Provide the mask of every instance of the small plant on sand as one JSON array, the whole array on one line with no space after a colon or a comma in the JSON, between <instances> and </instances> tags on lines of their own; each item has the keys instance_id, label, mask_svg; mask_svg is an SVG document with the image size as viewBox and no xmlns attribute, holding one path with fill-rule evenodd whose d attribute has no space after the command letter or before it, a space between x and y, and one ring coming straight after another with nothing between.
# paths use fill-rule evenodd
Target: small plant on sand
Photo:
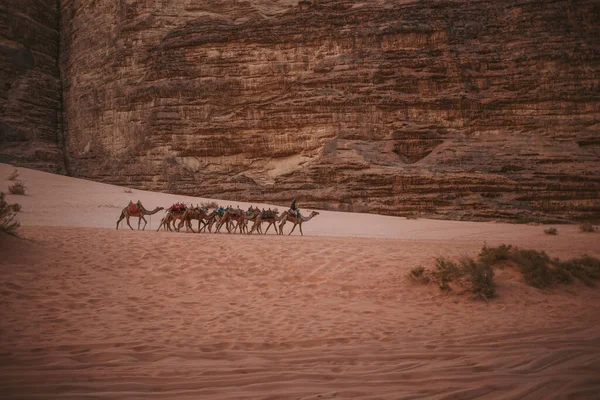
<instances>
[{"instance_id":1,"label":"small plant on sand","mask_svg":"<svg viewBox=\"0 0 600 400\"><path fill-rule=\"evenodd\" d=\"M421 266L413 267L410 271L410 276L414 279L423 282L427 282L430 280L428 276L424 273L426 272L425 268Z\"/></svg>"},{"instance_id":2,"label":"small plant on sand","mask_svg":"<svg viewBox=\"0 0 600 400\"><path fill-rule=\"evenodd\" d=\"M124 193L131 194L133 193L132 189L128 188L125 188L124 191Z\"/></svg>"},{"instance_id":3,"label":"small plant on sand","mask_svg":"<svg viewBox=\"0 0 600 400\"><path fill-rule=\"evenodd\" d=\"M580 228L580 231L585 232L595 232L595 228L594 227L591 223L587 222L582 224L581 224L579 228Z\"/></svg>"},{"instance_id":4,"label":"small plant on sand","mask_svg":"<svg viewBox=\"0 0 600 400\"><path fill-rule=\"evenodd\" d=\"M23 182L16 180L13 184L9 186L9 190L11 194L18 195L24 195L26 190L26 187Z\"/></svg>"},{"instance_id":5,"label":"small plant on sand","mask_svg":"<svg viewBox=\"0 0 600 400\"><path fill-rule=\"evenodd\" d=\"M218 203L214 201L209 201L211 202L202 202L201 205L202 208L211 209L215 208L219 208L219 204Z\"/></svg>"},{"instance_id":6,"label":"small plant on sand","mask_svg":"<svg viewBox=\"0 0 600 400\"><path fill-rule=\"evenodd\" d=\"M479 255L479 260L486 263L492 265L498 262L509 260L510 258L512 246L503 244L495 248L484 245Z\"/></svg>"},{"instance_id":7,"label":"small plant on sand","mask_svg":"<svg viewBox=\"0 0 600 400\"><path fill-rule=\"evenodd\" d=\"M15 221L16 213L14 205L9 204L5 201L3 192L0 192L0 231L12 235L17 235L16 231L19 226L19 222Z\"/></svg>"},{"instance_id":8,"label":"small plant on sand","mask_svg":"<svg viewBox=\"0 0 600 400\"><path fill-rule=\"evenodd\" d=\"M9 175L8 180L13 181L14 181L19 177L19 173L17 169L16 169Z\"/></svg>"},{"instance_id":9,"label":"small plant on sand","mask_svg":"<svg viewBox=\"0 0 600 400\"><path fill-rule=\"evenodd\" d=\"M463 293L469 293L473 294L475 298L486 300L495 296L494 275L493 269L487 264L468 258L464 258L458 262L445 258L441 257L436 259L436 268L430 271L420 266L412 269L410 275L415 279L425 283L432 281L438 285L441 290L448 291L452 291L452 286L464 288Z\"/></svg>"},{"instance_id":10,"label":"small plant on sand","mask_svg":"<svg viewBox=\"0 0 600 400\"><path fill-rule=\"evenodd\" d=\"M541 289L552 286L556 281L554 272L550 267L550 259L546 252L533 250L516 250L512 255L511 259L517 264L521 272L526 283L534 287Z\"/></svg>"},{"instance_id":11,"label":"small plant on sand","mask_svg":"<svg viewBox=\"0 0 600 400\"><path fill-rule=\"evenodd\" d=\"M418 219L418 215L413 212L410 212L404 215L404 217L408 220L414 220Z\"/></svg>"},{"instance_id":12,"label":"small plant on sand","mask_svg":"<svg viewBox=\"0 0 600 400\"><path fill-rule=\"evenodd\" d=\"M549 235L557 235L558 233L557 229L553 227L547 229L545 229L544 232Z\"/></svg>"},{"instance_id":13,"label":"small plant on sand","mask_svg":"<svg viewBox=\"0 0 600 400\"><path fill-rule=\"evenodd\" d=\"M541 289L548 288L558 283L563 284L567 284L572 282L574 277L579 279L587 285L592 286L594 280L600 279L600 260L590 256L586 255L582 257L564 261L557 259L551 259L545 252L541 251L514 248L510 246L502 245L496 248L485 247L480 254L480 261L484 262L492 266L498 263L504 262L511 263L517 267L528 285Z\"/></svg>"},{"instance_id":14,"label":"small plant on sand","mask_svg":"<svg viewBox=\"0 0 600 400\"><path fill-rule=\"evenodd\" d=\"M593 286L593 280L600 280L600 259L595 258L587 255L562 262L555 259L554 264L557 269L573 276L579 279L588 286Z\"/></svg>"}]
</instances>

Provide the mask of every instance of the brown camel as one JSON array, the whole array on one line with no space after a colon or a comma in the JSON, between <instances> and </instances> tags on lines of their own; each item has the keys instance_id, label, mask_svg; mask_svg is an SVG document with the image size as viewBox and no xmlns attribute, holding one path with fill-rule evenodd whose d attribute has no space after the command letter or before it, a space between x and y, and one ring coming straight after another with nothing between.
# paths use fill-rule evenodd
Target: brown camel
<instances>
[{"instance_id":1,"label":"brown camel","mask_svg":"<svg viewBox=\"0 0 600 400\"><path fill-rule=\"evenodd\" d=\"M269 228L277 222L278 216L278 212L272 209L267 210L263 209L257 216L255 220L254 224L251 229L248 233L251 234L256 230L260 234L265 234L268 232ZM267 230L263 233L262 228L262 223L268 223Z\"/></svg>"},{"instance_id":2,"label":"brown camel","mask_svg":"<svg viewBox=\"0 0 600 400\"><path fill-rule=\"evenodd\" d=\"M216 232L219 233L221 228L225 224L229 234L231 230L234 221L238 223L235 226L236 230L239 223L239 221L242 219L243 211L239 209L233 209L231 208L226 211L220 219L217 225Z\"/></svg>"},{"instance_id":3,"label":"brown camel","mask_svg":"<svg viewBox=\"0 0 600 400\"><path fill-rule=\"evenodd\" d=\"M238 222L238 226L240 226L240 233L246 233L251 234L260 218L261 213L259 209L251 206L246 213L242 213L241 219ZM252 229L249 233L247 225L248 221L255 221ZM234 231L235 234L235 228ZM236 228L237 230L237 225Z\"/></svg>"},{"instance_id":4,"label":"brown camel","mask_svg":"<svg viewBox=\"0 0 600 400\"><path fill-rule=\"evenodd\" d=\"M214 210L213 211L206 215L202 221L203 225L203 227L198 231L201 232L205 232L208 228L208 232L212 233L212 228L214 224L219 222L221 215Z\"/></svg>"},{"instance_id":5,"label":"brown camel","mask_svg":"<svg viewBox=\"0 0 600 400\"><path fill-rule=\"evenodd\" d=\"M178 226L178 232L185 222L186 226L186 231L191 229L195 234L196 232L193 228L191 224L191 220L198 220L198 232L200 232L201 224L207 215L207 209L195 207L196 208L190 208L186 210L183 214Z\"/></svg>"},{"instance_id":6,"label":"brown camel","mask_svg":"<svg viewBox=\"0 0 600 400\"><path fill-rule=\"evenodd\" d=\"M290 235L294 230L297 225L300 227L300 232L303 237L302 227L302 223L310 220L317 215L319 215L319 213L313 210L307 218L302 216L298 217L296 213L284 212L282 214L279 218L280 223L279 228L279 234L283 236L283 227L287 221L288 221L294 224L292 229L289 234Z\"/></svg>"},{"instance_id":7,"label":"brown camel","mask_svg":"<svg viewBox=\"0 0 600 400\"><path fill-rule=\"evenodd\" d=\"M159 211L165 209L162 207L158 207L151 211L146 210L143 206L139 200L135 204L130 201L129 205L123 209L119 218L116 225L117 230L120 222L125 218L128 226L133 230L131 226L129 221L130 217L138 217L138 231L140 228L141 220L144 220L144 226L141 230L145 230L147 222L143 215L151 215L155 214Z\"/></svg>"},{"instance_id":8,"label":"brown camel","mask_svg":"<svg viewBox=\"0 0 600 400\"><path fill-rule=\"evenodd\" d=\"M159 231L162 226L165 230L174 231L172 230L178 231L177 227L175 222L182 219L183 215L186 212L178 212L168 211L167 213L162 219L157 231ZM172 222L173 226L171 228L171 224Z\"/></svg>"}]
</instances>

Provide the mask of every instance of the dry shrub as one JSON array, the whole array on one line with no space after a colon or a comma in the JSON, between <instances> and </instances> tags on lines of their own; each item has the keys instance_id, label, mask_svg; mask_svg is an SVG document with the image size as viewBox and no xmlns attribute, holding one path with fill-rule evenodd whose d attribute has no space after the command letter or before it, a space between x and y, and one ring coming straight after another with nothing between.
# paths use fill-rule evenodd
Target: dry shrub
<instances>
[{"instance_id":1,"label":"dry shrub","mask_svg":"<svg viewBox=\"0 0 600 400\"><path fill-rule=\"evenodd\" d=\"M495 293L493 267L497 264L512 264L518 268L527 284L536 288L543 289L551 287L557 284L569 284L576 278L589 286L593 286L594 281L600 279L600 259L585 255L581 257L565 261L550 258L544 251L521 249L507 245L503 245L496 247L483 247L477 260L470 258L463 259L459 262L442 257L436 259L435 269L429 270L419 266L410 270L410 277L425 283L431 281L437 284L441 290L451 291L453 286L465 288L463 292L471 293L481 299L488 299L494 297Z\"/></svg>"},{"instance_id":2,"label":"dry shrub","mask_svg":"<svg viewBox=\"0 0 600 400\"><path fill-rule=\"evenodd\" d=\"M131 194L133 193L132 189L128 188L126 188L125 190L124 188L124 193Z\"/></svg>"},{"instance_id":3,"label":"dry shrub","mask_svg":"<svg viewBox=\"0 0 600 400\"><path fill-rule=\"evenodd\" d=\"M3 192L0 192L0 231L8 234L16 236L19 223L15 220L16 214L15 208L15 204L9 204L5 201ZM19 210L20 206L16 205Z\"/></svg>"},{"instance_id":4,"label":"dry shrub","mask_svg":"<svg viewBox=\"0 0 600 400\"><path fill-rule=\"evenodd\" d=\"M492 265L498 262L506 261L510 259L510 257L512 246L503 244L499 246L494 248L487 247L485 244L479 255L479 260L486 263Z\"/></svg>"},{"instance_id":5,"label":"dry shrub","mask_svg":"<svg viewBox=\"0 0 600 400\"><path fill-rule=\"evenodd\" d=\"M551 259L544 251L539 251L514 248L510 246L502 245L496 248L491 248L485 247L480 254L480 260L486 262L492 266L497 263L503 261L510 261L518 267L523 276L525 282L531 286L542 289L550 287L558 283L563 284L567 284L572 282L573 278L577 278L589 286L593 286L593 281L600 279L600 260L590 256L586 255L582 257L564 261L557 259ZM493 255L497 256L495 259Z\"/></svg>"},{"instance_id":6,"label":"dry shrub","mask_svg":"<svg viewBox=\"0 0 600 400\"><path fill-rule=\"evenodd\" d=\"M511 255L511 260L517 264L526 283L534 287L541 289L552 286L557 280L553 269L550 268L550 258L545 252L532 250L514 250Z\"/></svg>"},{"instance_id":7,"label":"dry shrub","mask_svg":"<svg viewBox=\"0 0 600 400\"><path fill-rule=\"evenodd\" d=\"M593 280L600 280L600 259L595 258L587 255L562 262L556 259L554 263L558 271L563 271L567 274L569 274L579 279L587 285L589 286L593 286Z\"/></svg>"},{"instance_id":8,"label":"dry shrub","mask_svg":"<svg viewBox=\"0 0 600 400\"><path fill-rule=\"evenodd\" d=\"M424 267L420 266L416 267L415 267L410 270L410 276L414 279L426 283L424 282L429 282L429 278L425 273L426 271Z\"/></svg>"},{"instance_id":9,"label":"dry shrub","mask_svg":"<svg viewBox=\"0 0 600 400\"><path fill-rule=\"evenodd\" d=\"M11 194L18 195L24 195L26 190L26 187L23 182L16 180L13 184L9 186L9 190Z\"/></svg>"},{"instance_id":10,"label":"dry shrub","mask_svg":"<svg viewBox=\"0 0 600 400\"><path fill-rule=\"evenodd\" d=\"M558 233L556 228L550 227L552 228L545 229L544 232L549 235L557 235L557 233Z\"/></svg>"},{"instance_id":11,"label":"dry shrub","mask_svg":"<svg viewBox=\"0 0 600 400\"><path fill-rule=\"evenodd\" d=\"M470 285L469 292L473 293L476 297L486 300L495 296L495 288L493 279L494 277L494 272L491 266L485 263L477 262L470 258L467 258L461 261L461 271L466 278L470 281Z\"/></svg>"},{"instance_id":12,"label":"dry shrub","mask_svg":"<svg viewBox=\"0 0 600 400\"><path fill-rule=\"evenodd\" d=\"M17 180L18 176L19 178L19 173L17 169L16 169L9 175L8 180L13 181Z\"/></svg>"},{"instance_id":13,"label":"dry shrub","mask_svg":"<svg viewBox=\"0 0 600 400\"><path fill-rule=\"evenodd\" d=\"M430 271L420 266L412 269L410 272L411 277L425 283L432 281L438 285L441 290L448 291L452 290L451 284L464 288L463 293L469 293L473 294L475 298L486 300L495 296L494 275L493 269L487 264L473 260L472 258L465 258L458 262L442 257L436 259L436 264L435 269Z\"/></svg>"},{"instance_id":14,"label":"dry shrub","mask_svg":"<svg viewBox=\"0 0 600 400\"><path fill-rule=\"evenodd\" d=\"M579 228L580 228L580 231L585 232L595 232L595 228L594 227L591 223L587 222L582 224L581 224Z\"/></svg>"},{"instance_id":15,"label":"dry shrub","mask_svg":"<svg viewBox=\"0 0 600 400\"><path fill-rule=\"evenodd\" d=\"M218 203L214 201L209 201L211 202L202 202L201 204L202 208L210 209L213 208L219 208L219 204Z\"/></svg>"}]
</instances>

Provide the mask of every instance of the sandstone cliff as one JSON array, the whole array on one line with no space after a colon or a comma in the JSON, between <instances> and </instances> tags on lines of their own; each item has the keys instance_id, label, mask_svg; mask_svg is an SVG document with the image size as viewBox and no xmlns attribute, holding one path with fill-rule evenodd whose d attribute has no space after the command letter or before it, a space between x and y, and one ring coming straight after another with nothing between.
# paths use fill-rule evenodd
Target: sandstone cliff
<instances>
[{"instance_id":1,"label":"sandstone cliff","mask_svg":"<svg viewBox=\"0 0 600 400\"><path fill-rule=\"evenodd\" d=\"M220 0L216 1L100 0L89 2L63 0L60 63L63 83L66 150L73 175L146 189L254 201L285 203L297 195L301 206L395 214L416 213L444 218L543 220L600 217L600 28L600 7L595 0L517 1L346 1Z\"/></svg>"},{"instance_id":2,"label":"sandstone cliff","mask_svg":"<svg viewBox=\"0 0 600 400\"><path fill-rule=\"evenodd\" d=\"M59 39L58 9L56 0L4 0L0 5L0 95L0 162L9 162L53 172L64 172L63 148L61 120L61 92L58 63Z\"/></svg>"}]
</instances>

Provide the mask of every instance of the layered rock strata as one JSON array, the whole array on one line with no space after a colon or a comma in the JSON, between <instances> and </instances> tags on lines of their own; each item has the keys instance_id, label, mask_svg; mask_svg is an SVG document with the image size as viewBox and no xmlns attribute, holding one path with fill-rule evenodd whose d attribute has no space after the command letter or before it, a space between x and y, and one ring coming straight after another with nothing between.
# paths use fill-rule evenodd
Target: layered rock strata
<instances>
[{"instance_id":1,"label":"layered rock strata","mask_svg":"<svg viewBox=\"0 0 600 400\"><path fill-rule=\"evenodd\" d=\"M0 5L0 105L0 162L11 162L16 164L59 173L65 172L64 164L61 118L61 89L58 64L59 42L58 4L56 0L4 0Z\"/></svg>"},{"instance_id":2,"label":"layered rock strata","mask_svg":"<svg viewBox=\"0 0 600 400\"><path fill-rule=\"evenodd\" d=\"M283 1L254 0L184 1L138 0L85 2L66 0L61 2L61 71L63 79L66 150L73 175L137 188L243 200L287 204L291 197L298 196L301 206L405 215L411 213L442 218L541 220L600 218L600 28L600 6L594 0L406 1Z\"/></svg>"}]
</instances>

